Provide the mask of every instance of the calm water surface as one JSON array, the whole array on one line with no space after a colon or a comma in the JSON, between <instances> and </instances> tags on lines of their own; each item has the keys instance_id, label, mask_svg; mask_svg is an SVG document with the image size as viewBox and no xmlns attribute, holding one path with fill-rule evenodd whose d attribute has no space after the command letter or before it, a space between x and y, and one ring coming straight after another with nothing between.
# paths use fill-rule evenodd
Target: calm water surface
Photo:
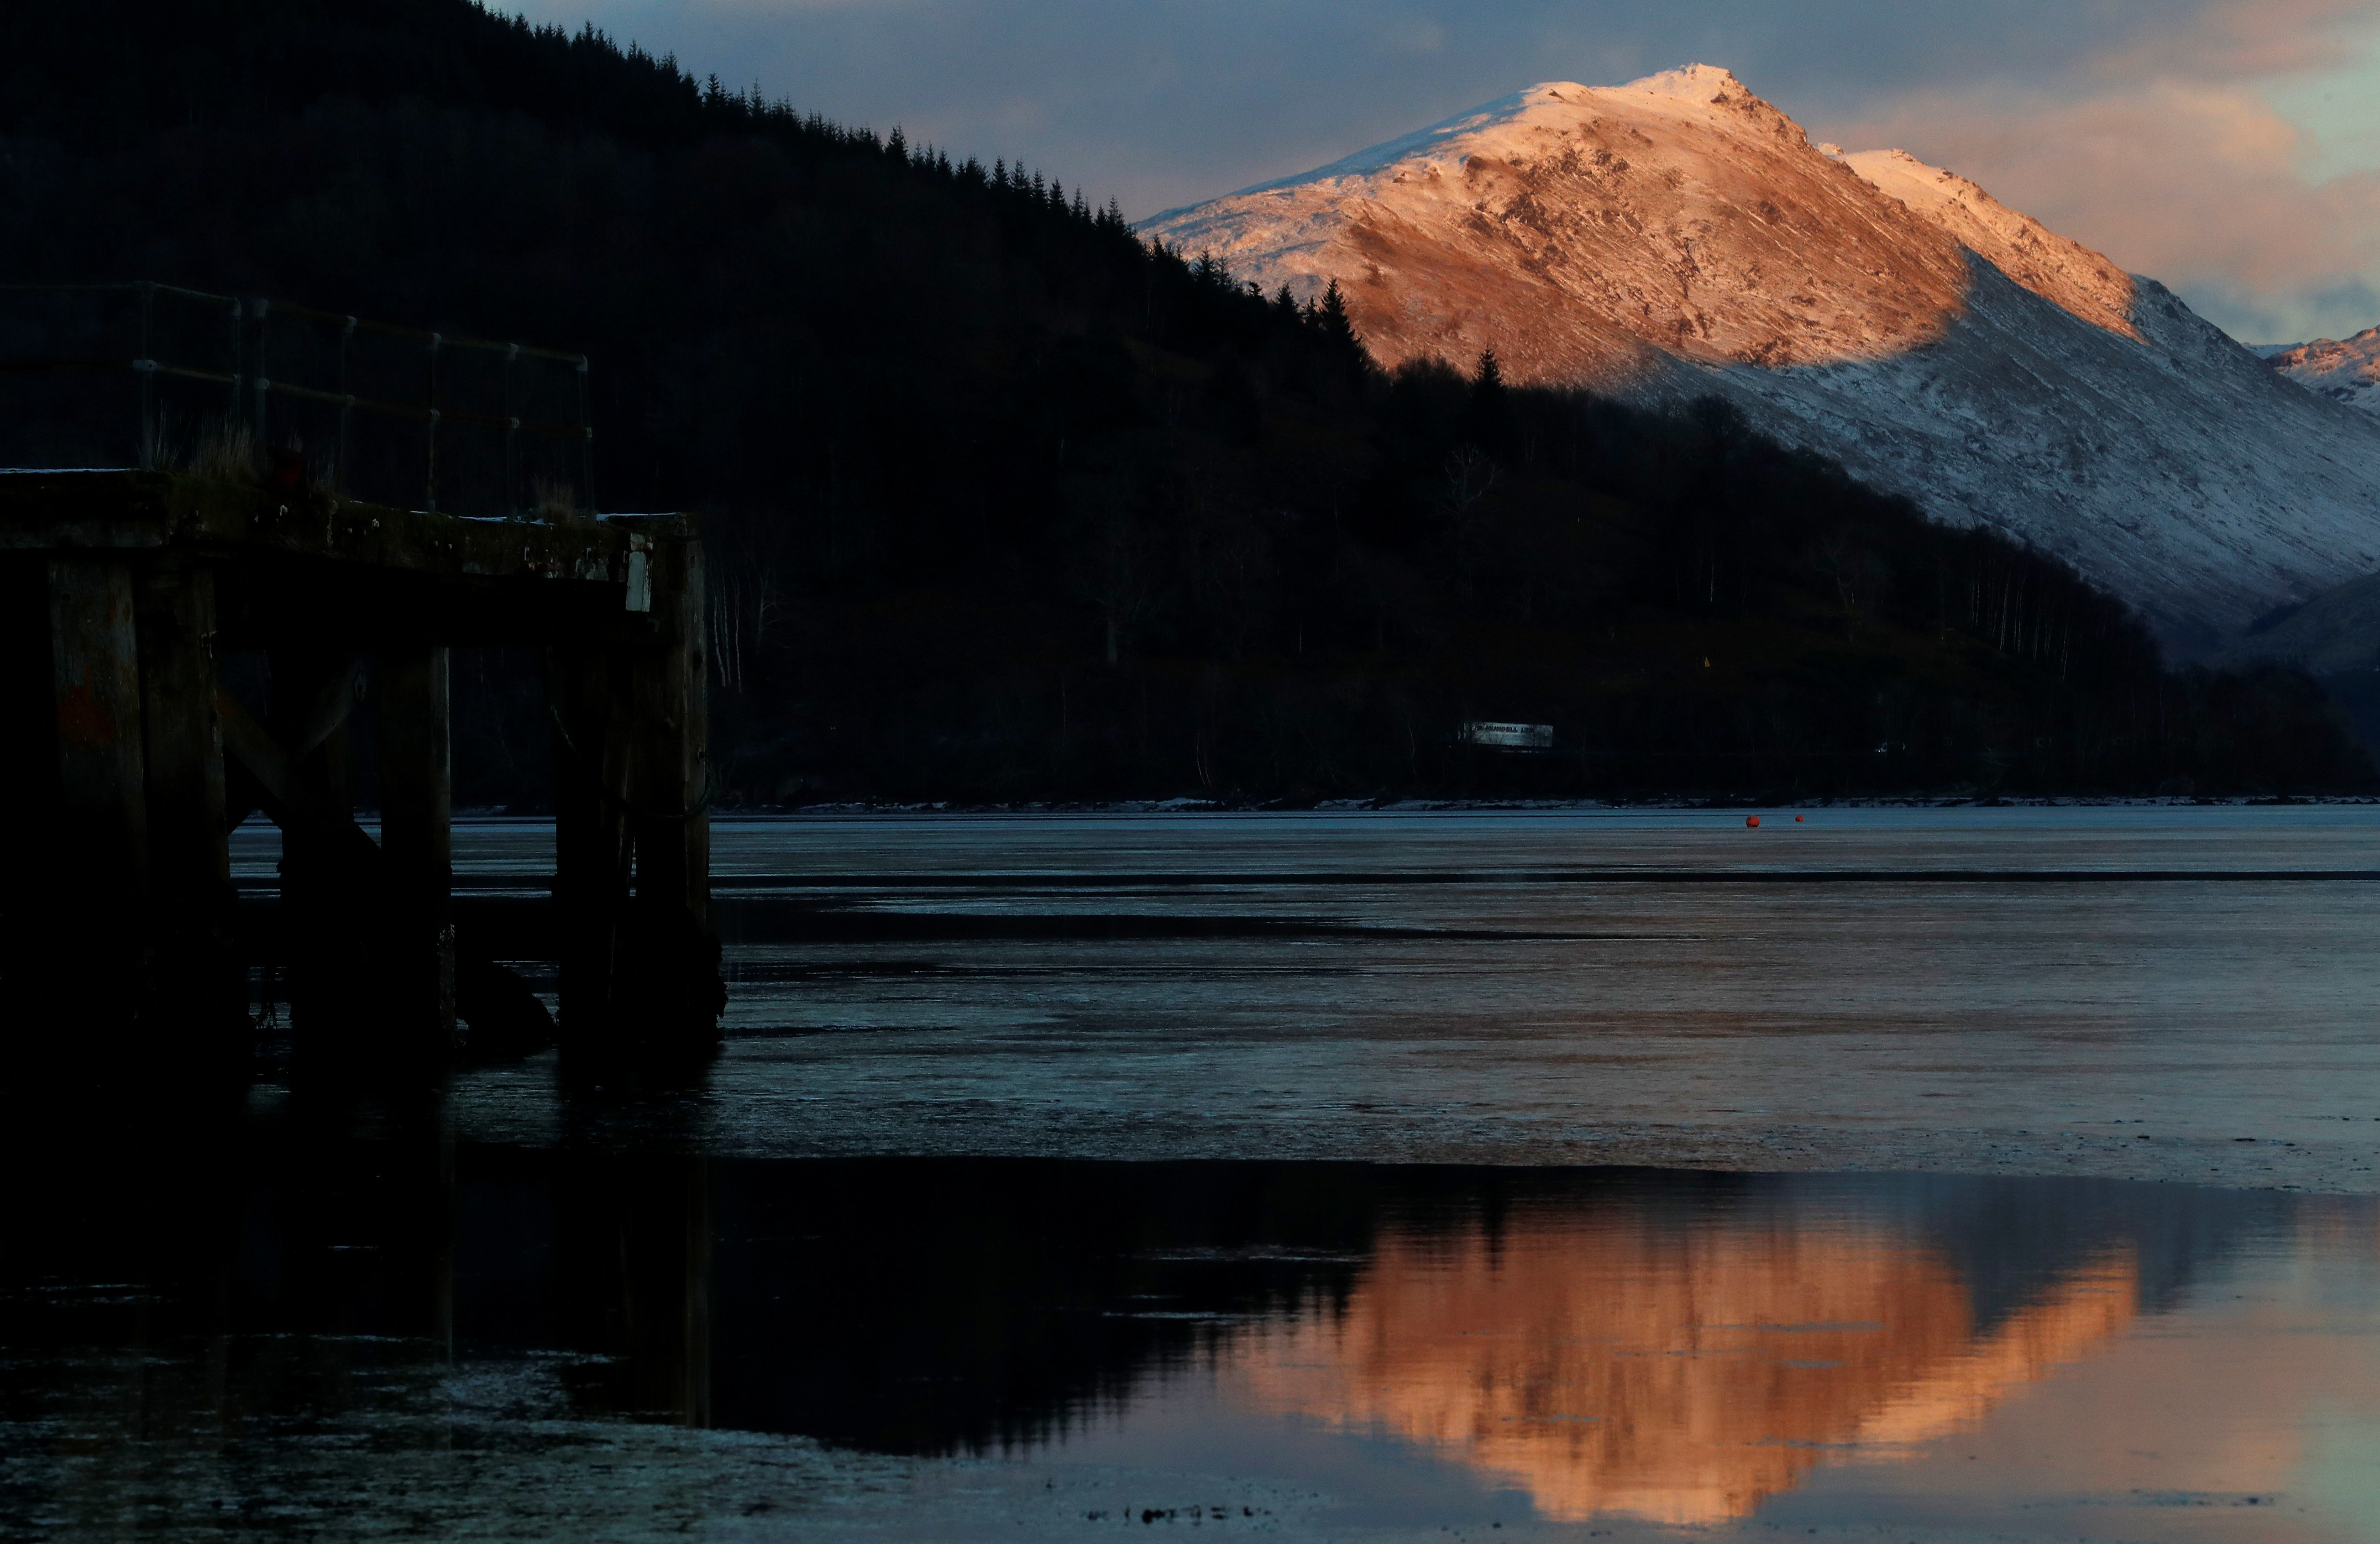
<instances>
[{"instance_id":1,"label":"calm water surface","mask_svg":"<svg viewBox=\"0 0 2380 1544\"><path fill-rule=\"evenodd\" d=\"M2380 808L1814 810L1745 829L1741 814L1656 813L833 820L719 826L717 881L734 994L706 1141L750 1156L955 1150L1131 1158L1156 1154L1441 1157L1592 1160L1599 1129L1682 1125L1722 1136L1797 1123L1842 1131L1911 1129L2264 1139L2277 1184L2297 1179L2276 1143L2327 1144L2380 1112ZM492 895L523 893L550 862L542 827L470 828L459 846L469 881ZM542 1076L467 1091L467 1130L519 1141L551 1137ZM2321 1183L2355 1172L2339 1155Z\"/></svg>"},{"instance_id":2,"label":"calm water surface","mask_svg":"<svg viewBox=\"0 0 2380 1544\"><path fill-rule=\"evenodd\" d=\"M1747 832L1739 813L848 820L720 825L720 896L733 985L728 1051L704 1088L640 1105L559 1098L549 1060L466 1076L437 1109L327 1111L271 1086L220 1126L43 1134L19 1159L0 1291L0 1533L8 1538L1071 1538L1187 1526L1294 1538L1688 1536L2350 1540L2380 1538L2380 1200L2192 1184L2103 1178L1683 1172L1543 1161L1609 1130L2001 1131L2160 1155L2216 1142L2264 1187L2352 1175L2380 1143L2374 903L2380 812L2359 808L1790 811ZM457 834L464 884L486 926L532 931L549 833L491 823ZM1374 1163L1418 1131L1501 1165ZM272 840L252 828L237 843L243 884L270 888Z\"/></svg>"}]
</instances>

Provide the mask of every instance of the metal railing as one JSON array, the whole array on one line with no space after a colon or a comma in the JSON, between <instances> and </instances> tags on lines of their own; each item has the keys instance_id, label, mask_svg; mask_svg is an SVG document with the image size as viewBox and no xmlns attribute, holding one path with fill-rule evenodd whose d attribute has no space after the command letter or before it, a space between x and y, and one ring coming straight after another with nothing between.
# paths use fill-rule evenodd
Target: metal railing
<instances>
[{"instance_id":1,"label":"metal railing","mask_svg":"<svg viewBox=\"0 0 2380 1544\"><path fill-rule=\"evenodd\" d=\"M129 462L149 470L175 463L177 424L188 442L222 425L240 425L279 467L298 456L308 477L385 503L407 502L418 485L421 509L516 513L558 498L591 513L593 471L587 356L511 342L407 328L263 298L223 296L151 281L106 284L0 285L0 377L130 376L137 383L138 435ZM92 446L109 442L103 420L125 404L71 403L55 387L9 418L19 430L14 464L90 464ZM419 433L418 443L358 446L358 417ZM566 371L566 387L545 378ZM532 441L562 455L533 453Z\"/></svg>"}]
</instances>

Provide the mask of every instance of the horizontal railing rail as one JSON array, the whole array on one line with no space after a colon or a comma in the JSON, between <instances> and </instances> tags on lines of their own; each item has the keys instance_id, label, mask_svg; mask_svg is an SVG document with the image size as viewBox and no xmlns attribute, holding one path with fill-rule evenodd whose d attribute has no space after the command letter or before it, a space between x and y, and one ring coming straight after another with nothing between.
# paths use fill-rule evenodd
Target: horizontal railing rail
<instances>
[{"instance_id":1,"label":"horizontal railing rail","mask_svg":"<svg viewBox=\"0 0 2380 1544\"><path fill-rule=\"evenodd\" d=\"M152 281L118 281L74 284L0 284L0 297L129 295L139 299L139 351L123 354L73 352L0 355L0 375L85 374L127 371L141 377L140 465L152 468L162 455L152 383L158 377L219 386L228 391L225 418L246 424L261 446L271 444L273 398L327 406L338 411L334 477L344 476L350 456L350 414L360 413L422 425L420 472L423 508L437 510L441 492L439 431L447 426L497 431L504 438L504 503L516 509L524 505L516 435L578 444L576 497L592 513L592 426L589 420L588 357L581 353L393 324L265 298L224 295ZM229 370L159 356L152 347L160 298L223 310L228 324ZM266 373L267 327L284 319L335 332L337 382L328 385ZM420 350L423 391L418 402L349 389L354 343L358 334ZM575 373L576 420L510 410L515 363L523 360L566 367ZM498 361L504 411L466 407L442 398L441 357L455 351L491 356Z\"/></svg>"}]
</instances>

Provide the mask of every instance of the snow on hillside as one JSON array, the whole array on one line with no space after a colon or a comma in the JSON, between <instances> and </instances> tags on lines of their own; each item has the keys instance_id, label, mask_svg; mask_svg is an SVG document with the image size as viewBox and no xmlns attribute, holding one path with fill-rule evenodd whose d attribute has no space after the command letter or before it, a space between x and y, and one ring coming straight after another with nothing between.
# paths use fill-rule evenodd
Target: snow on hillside
<instances>
[{"instance_id":1,"label":"snow on hillside","mask_svg":"<svg viewBox=\"0 0 2380 1544\"><path fill-rule=\"evenodd\" d=\"M1894 151L1844 154L1811 144L1800 128L1724 70L1697 65L1612 89L1546 83L1322 168L1153 218L1140 229L1190 253L1212 252L1242 277L1310 297L1336 279L1371 348L1388 364L1435 353L1465 363L1492 346L1511 378L1668 402L1714 391L1742 402L1769 432L1824 451L1949 520L1994 524L2061 555L2134 602L2181 652L2201 653L2241 633L2253 617L2380 566L2380 419L2296 388L2157 286L1999 204L1977 186Z\"/></svg>"},{"instance_id":2,"label":"snow on hillside","mask_svg":"<svg viewBox=\"0 0 2380 1544\"><path fill-rule=\"evenodd\" d=\"M2331 399L2380 415L2380 327L2374 327L2344 341L2325 338L2303 344L2263 346L2254 350L2273 370Z\"/></svg>"},{"instance_id":3,"label":"snow on hillside","mask_svg":"<svg viewBox=\"0 0 2380 1544\"><path fill-rule=\"evenodd\" d=\"M2131 315L2137 289L2131 278L2107 258L1997 202L1982 188L1950 172L1933 167L1899 149L1836 155L1875 187L1932 221L1971 251L1985 258L2008 277L2082 319L2138 340Z\"/></svg>"}]
</instances>

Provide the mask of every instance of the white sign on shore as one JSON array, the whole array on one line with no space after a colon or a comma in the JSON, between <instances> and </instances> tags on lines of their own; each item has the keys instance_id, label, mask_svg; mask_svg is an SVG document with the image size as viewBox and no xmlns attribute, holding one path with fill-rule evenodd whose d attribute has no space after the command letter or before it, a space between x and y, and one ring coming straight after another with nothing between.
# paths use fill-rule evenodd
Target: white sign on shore
<instances>
[{"instance_id":1,"label":"white sign on shore","mask_svg":"<svg viewBox=\"0 0 2380 1544\"><path fill-rule=\"evenodd\" d=\"M1464 723L1459 737L1463 743L1499 749L1530 752L1549 752L1553 746L1554 729L1552 725L1499 722L1473 721Z\"/></svg>"}]
</instances>

